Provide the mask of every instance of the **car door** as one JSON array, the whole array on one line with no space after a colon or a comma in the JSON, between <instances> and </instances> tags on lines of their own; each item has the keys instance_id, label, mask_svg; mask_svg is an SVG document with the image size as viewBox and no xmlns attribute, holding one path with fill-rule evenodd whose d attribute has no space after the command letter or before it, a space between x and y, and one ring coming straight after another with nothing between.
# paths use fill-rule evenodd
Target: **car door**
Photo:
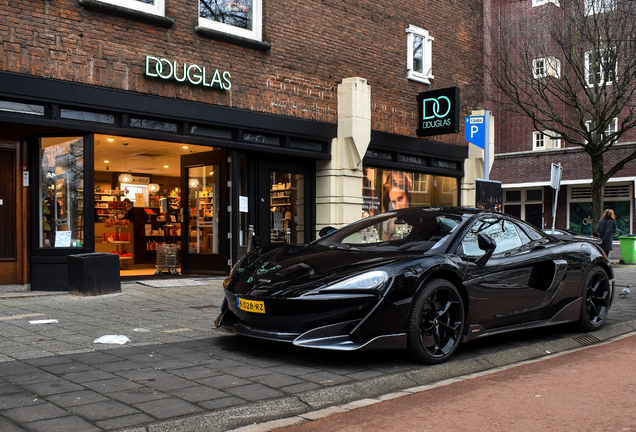
<instances>
[{"instance_id":1,"label":"car door","mask_svg":"<svg viewBox=\"0 0 636 432\"><path fill-rule=\"evenodd\" d=\"M480 219L465 233L458 252L466 264L465 284L469 297L469 313L468 324L479 324L487 330L541 319L545 316L545 306L549 305L558 285L565 275L566 266L564 261L555 260L550 250L550 240L528 227L500 215L490 215ZM478 234L488 234L495 240L497 247L485 264L477 260L485 253L478 248L477 238Z\"/></svg>"}]
</instances>

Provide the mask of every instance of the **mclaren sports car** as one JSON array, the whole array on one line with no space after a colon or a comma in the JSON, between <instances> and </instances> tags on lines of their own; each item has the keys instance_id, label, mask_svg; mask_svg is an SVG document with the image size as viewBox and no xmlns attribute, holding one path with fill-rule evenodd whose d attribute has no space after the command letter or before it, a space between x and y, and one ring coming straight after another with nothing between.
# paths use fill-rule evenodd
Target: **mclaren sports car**
<instances>
[{"instance_id":1,"label":"mclaren sports car","mask_svg":"<svg viewBox=\"0 0 636 432\"><path fill-rule=\"evenodd\" d=\"M503 332L574 322L584 331L597 330L606 319L614 296L614 274L608 259L597 244L570 236L551 236L512 216L475 209L459 208L408 208L372 216L338 229L323 228L320 238L308 244L278 244L252 250L237 262L224 283L225 298L216 326L244 336L287 342L303 347L338 350L383 349L405 349L418 361L433 364L445 361L454 353L459 343Z\"/></svg>"}]
</instances>

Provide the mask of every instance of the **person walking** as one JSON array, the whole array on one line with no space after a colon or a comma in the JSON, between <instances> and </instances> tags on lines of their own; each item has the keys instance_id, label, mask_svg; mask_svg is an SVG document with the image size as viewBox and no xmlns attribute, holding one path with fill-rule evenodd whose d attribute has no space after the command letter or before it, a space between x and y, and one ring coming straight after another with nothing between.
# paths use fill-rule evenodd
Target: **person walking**
<instances>
[{"instance_id":1,"label":"person walking","mask_svg":"<svg viewBox=\"0 0 636 432\"><path fill-rule=\"evenodd\" d=\"M597 228L597 232L602 241L601 246L609 258L610 251L613 249L613 236L616 231L616 226L615 215L612 209L606 209L599 223Z\"/></svg>"}]
</instances>

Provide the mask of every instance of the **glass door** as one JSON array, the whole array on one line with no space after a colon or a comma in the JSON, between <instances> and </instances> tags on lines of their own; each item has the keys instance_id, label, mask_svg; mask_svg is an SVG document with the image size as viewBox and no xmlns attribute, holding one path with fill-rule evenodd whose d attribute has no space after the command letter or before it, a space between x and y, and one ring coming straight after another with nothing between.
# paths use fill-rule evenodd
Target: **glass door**
<instances>
[{"instance_id":1,"label":"glass door","mask_svg":"<svg viewBox=\"0 0 636 432\"><path fill-rule=\"evenodd\" d=\"M260 199L259 220L259 234L264 244L271 243L294 243L301 244L310 241L311 237L312 206L308 208L308 204L313 203L313 199L310 198L311 191L310 182L311 177L309 170L298 164L285 164L269 162L262 162L260 167L259 188Z\"/></svg>"},{"instance_id":2,"label":"glass door","mask_svg":"<svg viewBox=\"0 0 636 432\"><path fill-rule=\"evenodd\" d=\"M228 261L230 254L228 236L231 216L228 202L231 191L227 181L227 175L228 163L226 150L215 149L208 152L188 154L181 157L182 185L182 197L188 197L181 200L181 206L183 226L188 228L182 230L182 273L186 274L225 273L228 268Z\"/></svg>"}]
</instances>

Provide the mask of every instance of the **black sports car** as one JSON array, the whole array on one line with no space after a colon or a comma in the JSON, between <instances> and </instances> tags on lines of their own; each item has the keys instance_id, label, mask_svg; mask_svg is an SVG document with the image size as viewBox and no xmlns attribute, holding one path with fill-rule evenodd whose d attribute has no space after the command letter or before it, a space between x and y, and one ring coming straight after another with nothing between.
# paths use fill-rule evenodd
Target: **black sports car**
<instances>
[{"instance_id":1,"label":"black sports car","mask_svg":"<svg viewBox=\"0 0 636 432\"><path fill-rule=\"evenodd\" d=\"M585 332L598 329L606 319L614 294L614 277L611 265L598 245L586 241L547 235L526 223L511 216L474 209L456 208L408 208L373 216L332 231L310 244L271 245L248 253L237 263L224 283L225 299L216 325L236 334L293 343L298 346L338 350L405 348L417 359L426 363L441 363L451 356L460 342L502 332L577 321Z\"/></svg>"}]
</instances>

